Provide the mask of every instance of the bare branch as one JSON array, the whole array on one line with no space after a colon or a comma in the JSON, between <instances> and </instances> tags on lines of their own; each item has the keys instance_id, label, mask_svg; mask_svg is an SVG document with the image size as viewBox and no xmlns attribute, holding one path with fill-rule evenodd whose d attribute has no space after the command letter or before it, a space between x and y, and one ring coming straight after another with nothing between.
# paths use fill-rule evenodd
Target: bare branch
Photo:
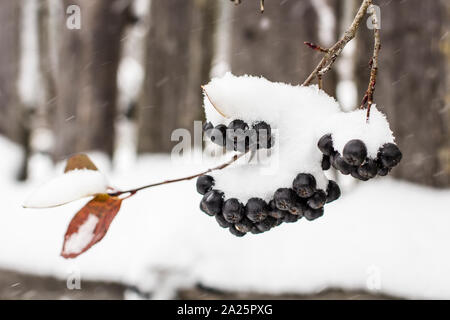
<instances>
[{"instance_id":1,"label":"bare branch","mask_svg":"<svg viewBox=\"0 0 450 320\"><path fill-rule=\"evenodd\" d=\"M328 53L329 50L313 43L309 42L304 42L304 44L308 46L310 48L317 51L325 53Z\"/></svg>"},{"instance_id":2,"label":"bare branch","mask_svg":"<svg viewBox=\"0 0 450 320\"><path fill-rule=\"evenodd\" d=\"M211 172L224 169L248 153L246 151L245 153L237 154L233 156L230 160L218 166L206 170L197 174L192 175L185 177L175 179L167 180L160 182L147 185L137 188L124 191L116 191L108 194L111 196L119 196L125 194L130 194L127 198L132 196L138 192L145 189L162 185L174 183L184 181L190 180L207 174Z\"/></svg>"},{"instance_id":3,"label":"bare branch","mask_svg":"<svg viewBox=\"0 0 450 320\"><path fill-rule=\"evenodd\" d=\"M372 18L372 25L374 29L374 44L373 55L370 62L371 71L370 74L369 84L361 105L360 107L362 110L367 102L367 114L366 119L369 120L370 112L371 105L373 104L373 97L375 89L378 70L378 60L379 52L381 48L380 31L379 21L376 12L372 4L368 9L368 13L370 13Z\"/></svg>"},{"instance_id":4,"label":"bare branch","mask_svg":"<svg viewBox=\"0 0 450 320\"><path fill-rule=\"evenodd\" d=\"M329 71L337 58L340 55L346 44L354 38L357 30L367 11L368 7L372 4L372 0L364 0L361 5L351 25L344 34L342 38L330 48L325 50L327 51L325 55L317 66L311 74L307 78L303 83L305 86L310 84L314 78L315 78L319 75L323 76L327 72Z\"/></svg>"}]
</instances>

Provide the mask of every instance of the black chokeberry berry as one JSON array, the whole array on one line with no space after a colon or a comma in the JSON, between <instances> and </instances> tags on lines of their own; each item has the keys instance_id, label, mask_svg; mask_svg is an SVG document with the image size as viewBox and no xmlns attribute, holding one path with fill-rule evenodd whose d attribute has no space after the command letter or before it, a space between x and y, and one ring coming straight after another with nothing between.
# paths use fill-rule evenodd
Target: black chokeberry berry
<instances>
[{"instance_id":1,"label":"black chokeberry berry","mask_svg":"<svg viewBox=\"0 0 450 320\"><path fill-rule=\"evenodd\" d=\"M322 136L319 141L318 143L318 147L321 151L324 154L330 156L334 151L332 138L331 134L327 134L323 136Z\"/></svg>"},{"instance_id":2,"label":"black chokeberry berry","mask_svg":"<svg viewBox=\"0 0 450 320\"><path fill-rule=\"evenodd\" d=\"M260 234L264 232L260 231L256 225L253 225L252 229L249 231L253 234Z\"/></svg>"},{"instance_id":3,"label":"black chokeberry berry","mask_svg":"<svg viewBox=\"0 0 450 320\"><path fill-rule=\"evenodd\" d=\"M318 209L308 208L304 215L307 220L310 221L314 220L322 216L323 216L324 212L324 208L323 207Z\"/></svg>"},{"instance_id":4,"label":"black chokeberry berry","mask_svg":"<svg viewBox=\"0 0 450 320\"><path fill-rule=\"evenodd\" d=\"M341 193L340 189L338 185L335 181L331 180L329 180L326 192L327 193L327 197L326 202L328 203L336 200L340 197Z\"/></svg>"},{"instance_id":5,"label":"black chokeberry berry","mask_svg":"<svg viewBox=\"0 0 450 320\"><path fill-rule=\"evenodd\" d=\"M252 198L250 199L249 199L245 207L245 213L248 218L253 222L257 223L263 221L268 215L269 209L267 204L263 199L257 198Z\"/></svg>"},{"instance_id":6,"label":"black chokeberry berry","mask_svg":"<svg viewBox=\"0 0 450 320\"><path fill-rule=\"evenodd\" d=\"M321 164L322 170L327 171L325 170L329 170L331 166L331 162L330 157L331 156L323 155Z\"/></svg>"},{"instance_id":7,"label":"black chokeberry berry","mask_svg":"<svg viewBox=\"0 0 450 320\"><path fill-rule=\"evenodd\" d=\"M233 198L226 200L223 204L222 213L226 221L232 223L236 223L240 221L243 218L244 214L244 207L240 201L234 198Z\"/></svg>"},{"instance_id":8,"label":"black chokeberry berry","mask_svg":"<svg viewBox=\"0 0 450 320\"><path fill-rule=\"evenodd\" d=\"M233 131L240 130L245 131L249 129L249 127L247 123L242 120L237 119L232 121L231 121L228 126L228 129Z\"/></svg>"},{"instance_id":9,"label":"black chokeberry berry","mask_svg":"<svg viewBox=\"0 0 450 320\"><path fill-rule=\"evenodd\" d=\"M232 224L226 221L223 215L221 214L216 214L215 217L218 224L223 228L230 228L228 227L232 226Z\"/></svg>"},{"instance_id":10,"label":"black chokeberry berry","mask_svg":"<svg viewBox=\"0 0 450 320\"><path fill-rule=\"evenodd\" d=\"M214 127L211 122L205 122L203 125L203 132L205 132L206 136L209 137L210 137L211 131Z\"/></svg>"},{"instance_id":11,"label":"black chokeberry berry","mask_svg":"<svg viewBox=\"0 0 450 320\"><path fill-rule=\"evenodd\" d=\"M264 220L256 224L256 227L262 232L263 232L267 231L276 226L277 222L278 221L274 218L269 216Z\"/></svg>"},{"instance_id":12,"label":"black chokeberry berry","mask_svg":"<svg viewBox=\"0 0 450 320\"><path fill-rule=\"evenodd\" d=\"M307 208L306 202L305 199L298 197L300 196L295 195L294 200L290 206L289 209L289 213L294 214L292 215L302 216Z\"/></svg>"},{"instance_id":13,"label":"black chokeberry berry","mask_svg":"<svg viewBox=\"0 0 450 320\"><path fill-rule=\"evenodd\" d=\"M316 181L313 175L305 173L299 173L293 182L293 188L297 195L303 198L307 198L311 197L314 193L316 189Z\"/></svg>"},{"instance_id":14,"label":"black chokeberry berry","mask_svg":"<svg viewBox=\"0 0 450 320\"><path fill-rule=\"evenodd\" d=\"M221 191L216 190L212 190L208 192L203 196L200 206L200 209L207 214L211 216L218 214L220 214L222 210L224 195Z\"/></svg>"},{"instance_id":15,"label":"black chokeberry berry","mask_svg":"<svg viewBox=\"0 0 450 320\"><path fill-rule=\"evenodd\" d=\"M367 179L371 179L375 177L377 175L378 169L377 163L372 159L367 159L365 163L361 166L358 169L358 174L362 177Z\"/></svg>"},{"instance_id":16,"label":"black chokeberry berry","mask_svg":"<svg viewBox=\"0 0 450 320\"><path fill-rule=\"evenodd\" d=\"M345 161L349 164L353 166L359 166L363 163L367 156L367 150L366 146L363 141L362 141L358 139L353 139L355 140L350 140L345 146L343 150L343 157Z\"/></svg>"},{"instance_id":17,"label":"black chokeberry berry","mask_svg":"<svg viewBox=\"0 0 450 320\"><path fill-rule=\"evenodd\" d=\"M263 121L259 121L261 122L254 123L252 127L256 134L258 148L270 148L271 146L271 126L265 122Z\"/></svg>"},{"instance_id":18,"label":"black chokeberry berry","mask_svg":"<svg viewBox=\"0 0 450 320\"><path fill-rule=\"evenodd\" d=\"M274 200L273 200L276 207L280 210L285 210L285 211L289 210L296 196L293 190L288 188L280 188L275 192L274 196Z\"/></svg>"},{"instance_id":19,"label":"black chokeberry berry","mask_svg":"<svg viewBox=\"0 0 450 320\"><path fill-rule=\"evenodd\" d=\"M395 144L391 143L385 143L380 149L378 153L378 157L379 157L384 167L391 168L395 167L401 160L402 158L402 154L398 147Z\"/></svg>"},{"instance_id":20,"label":"black chokeberry berry","mask_svg":"<svg viewBox=\"0 0 450 320\"><path fill-rule=\"evenodd\" d=\"M254 225L252 221L251 221L246 217L244 217L244 218L233 226L239 231L243 233L247 233L247 232L251 231Z\"/></svg>"},{"instance_id":21,"label":"black chokeberry berry","mask_svg":"<svg viewBox=\"0 0 450 320\"><path fill-rule=\"evenodd\" d=\"M378 168L378 170L377 174L380 176L384 176L388 175L391 169L386 167L380 167L382 168Z\"/></svg>"},{"instance_id":22,"label":"black chokeberry berry","mask_svg":"<svg viewBox=\"0 0 450 320\"><path fill-rule=\"evenodd\" d=\"M298 215L295 215L288 213L284 216L283 221L283 222L288 223L293 223L298 221L302 216Z\"/></svg>"},{"instance_id":23,"label":"black chokeberry berry","mask_svg":"<svg viewBox=\"0 0 450 320\"><path fill-rule=\"evenodd\" d=\"M205 175L201 176L197 179L196 186L198 193L204 195L211 190L215 183L214 178L208 175Z\"/></svg>"},{"instance_id":24,"label":"black chokeberry berry","mask_svg":"<svg viewBox=\"0 0 450 320\"><path fill-rule=\"evenodd\" d=\"M218 125L214 128L210 130L210 138L212 142L220 146L225 146L226 142L227 127L225 125L221 124L219 125Z\"/></svg>"},{"instance_id":25,"label":"black chokeberry berry","mask_svg":"<svg viewBox=\"0 0 450 320\"><path fill-rule=\"evenodd\" d=\"M276 205L274 200L271 200L269 203L269 209L270 207L269 215L274 218L277 219L281 219L285 216L286 212L287 211L285 211L278 209Z\"/></svg>"},{"instance_id":26,"label":"black chokeberry berry","mask_svg":"<svg viewBox=\"0 0 450 320\"><path fill-rule=\"evenodd\" d=\"M362 181L367 181L370 179L360 175L359 171L360 167L352 167L351 176Z\"/></svg>"},{"instance_id":27,"label":"black chokeberry berry","mask_svg":"<svg viewBox=\"0 0 450 320\"><path fill-rule=\"evenodd\" d=\"M322 190L317 190L312 197L310 197L307 201L308 206L312 208L313 209L318 209L322 208L325 204L327 199L327 197L326 193Z\"/></svg>"},{"instance_id":28,"label":"black chokeberry berry","mask_svg":"<svg viewBox=\"0 0 450 320\"><path fill-rule=\"evenodd\" d=\"M342 174L347 175L351 173L354 168L354 167L349 164L345 161L343 157L338 154L337 154L333 156L333 159L332 164L335 169L339 170Z\"/></svg>"},{"instance_id":29,"label":"black chokeberry berry","mask_svg":"<svg viewBox=\"0 0 450 320\"><path fill-rule=\"evenodd\" d=\"M242 120L237 119L229 122L228 129L226 135L226 146L228 150L233 150L243 152L247 151L249 147L250 143L250 138L248 130L249 128L248 124Z\"/></svg>"},{"instance_id":30,"label":"black chokeberry berry","mask_svg":"<svg viewBox=\"0 0 450 320\"><path fill-rule=\"evenodd\" d=\"M229 229L230 233L238 237L242 237L245 236L246 233L241 232L235 228L236 227L232 225L232 226L229 227Z\"/></svg>"}]
</instances>

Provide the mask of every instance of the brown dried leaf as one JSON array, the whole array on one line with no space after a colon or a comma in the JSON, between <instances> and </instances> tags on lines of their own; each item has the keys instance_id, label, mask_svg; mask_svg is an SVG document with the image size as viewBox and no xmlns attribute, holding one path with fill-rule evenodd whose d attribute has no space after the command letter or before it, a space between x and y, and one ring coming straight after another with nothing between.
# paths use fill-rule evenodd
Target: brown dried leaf
<instances>
[{"instance_id":1,"label":"brown dried leaf","mask_svg":"<svg viewBox=\"0 0 450 320\"><path fill-rule=\"evenodd\" d=\"M106 194L97 195L97 196L89 202L74 216L69 225L65 235L63 247L61 254L65 259L74 258L85 252L104 237L108 230L111 223L120 209L123 198L113 197Z\"/></svg>"},{"instance_id":2,"label":"brown dried leaf","mask_svg":"<svg viewBox=\"0 0 450 320\"><path fill-rule=\"evenodd\" d=\"M65 168L64 173L77 169L86 169L91 170L98 171L97 167L95 165L91 160L86 154L76 154L67 160L67 163Z\"/></svg>"}]
</instances>

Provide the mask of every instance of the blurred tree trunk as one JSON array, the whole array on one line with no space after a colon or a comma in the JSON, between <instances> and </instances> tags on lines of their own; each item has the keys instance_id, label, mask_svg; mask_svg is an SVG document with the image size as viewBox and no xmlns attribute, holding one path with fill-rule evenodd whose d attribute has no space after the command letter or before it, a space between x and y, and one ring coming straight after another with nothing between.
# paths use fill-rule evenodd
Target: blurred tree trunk
<instances>
[{"instance_id":1,"label":"blurred tree trunk","mask_svg":"<svg viewBox=\"0 0 450 320\"><path fill-rule=\"evenodd\" d=\"M177 128L192 129L193 121L201 118L202 95L200 86L207 82L212 58L214 19L217 3L209 0L191 0L187 1L171 0L164 1L152 1L150 12L150 27L147 45L144 86L138 109L138 152L169 152L173 145L170 139L172 131Z\"/></svg>"},{"instance_id":2,"label":"blurred tree trunk","mask_svg":"<svg viewBox=\"0 0 450 320\"><path fill-rule=\"evenodd\" d=\"M308 48L304 43L306 41L326 46L319 37L319 24L318 9L311 0L303 1L266 1L264 14L259 14L259 1L244 1L233 9L234 13L232 37L231 68L233 73L239 75L248 74L252 75L263 76L272 81L280 81L293 84L301 84L312 71L321 59L321 54ZM334 70L324 77L324 90L335 97L336 77ZM321 1L334 12L338 4L336 0ZM334 42L335 35L330 36Z\"/></svg>"},{"instance_id":3,"label":"blurred tree trunk","mask_svg":"<svg viewBox=\"0 0 450 320\"><path fill-rule=\"evenodd\" d=\"M437 187L450 187L450 178L449 114L448 110L449 88L448 78L446 72L449 61L448 27L449 13L443 0L429 1L416 0L402 1L380 0L376 2L381 8L381 26L382 48L380 53L379 72L375 95L375 101L380 109L386 113L397 141L403 153L403 159L398 168L393 170L394 176L414 182ZM373 46L372 31L362 26L359 36L357 73L359 97L362 97L367 87L369 74L368 65ZM445 57L443 48L447 48Z\"/></svg>"},{"instance_id":4,"label":"blurred tree trunk","mask_svg":"<svg viewBox=\"0 0 450 320\"><path fill-rule=\"evenodd\" d=\"M19 74L20 52L20 1L0 1L0 20L2 23L0 30L0 42L3 49L0 55L0 111L1 115L0 120L0 134L4 135L9 138L17 142L20 140L20 115L21 111L18 98L17 83Z\"/></svg>"},{"instance_id":5,"label":"blurred tree trunk","mask_svg":"<svg viewBox=\"0 0 450 320\"><path fill-rule=\"evenodd\" d=\"M120 56L121 38L125 25L129 21L131 0L64 0L63 10L66 11L69 5L78 5L81 9L81 29L67 29L65 20L60 23L58 78L56 82L57 100L54 129L56 140L54 154L56 160L60 160L76 152L94 150L105 152L108 156L112 156L114 147L114 127L116 112L117 80L117 73Z\"/></svg>"}]
</instances>

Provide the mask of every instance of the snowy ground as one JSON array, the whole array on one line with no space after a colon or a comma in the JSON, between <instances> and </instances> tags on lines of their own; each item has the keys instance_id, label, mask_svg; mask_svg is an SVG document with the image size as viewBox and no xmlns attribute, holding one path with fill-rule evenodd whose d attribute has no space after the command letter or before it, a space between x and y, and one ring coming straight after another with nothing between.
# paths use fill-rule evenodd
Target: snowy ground
<instances>
[{"instance_id":1,"label":"snowy ground","mask_svg":"<svg viewBox=\"0 0 450 320\"><path fill-rule=\"evenodd\" d=\"M12 177L19 155L17 148L0 137L1 160L0 165L0 189L3 204L0 213L0 267L38 274L53 275L63 278L79 273L82 279L115 280L138 286L145 291L156 291L156 298L170 298L174 290L201 281L204 285L225 289L277 293L293 292L298 293L314 292L329 287L375 290L392 295L413 298L450 298L450 259L447 255L447 247L450 242L450 190L439 191L385 178L367 182L345 191L340 200L326 206L324 217L314 222L302 220L294 224L285 224L267 233L236 238L226 230L220 229L215 221L198 210L200 196L196 194L194 182L186 182L145 191L126 201L103 241L75 260L65 260L59 256L65 231L72 216L87 200L82 200L59 208L39 210L23 209L21 204L31 190L57 173L45 158L35 157L32 164L34 175L32 181L25 185L14 183ZM123 158L111 178L115 185L124 188L196 172L201 165L172 166L167 156L149 156L140 158L135 164L132 159ZM101 170L108 172L105 160L94 155L93 159Z\"/></svg>"}]
</instances>

